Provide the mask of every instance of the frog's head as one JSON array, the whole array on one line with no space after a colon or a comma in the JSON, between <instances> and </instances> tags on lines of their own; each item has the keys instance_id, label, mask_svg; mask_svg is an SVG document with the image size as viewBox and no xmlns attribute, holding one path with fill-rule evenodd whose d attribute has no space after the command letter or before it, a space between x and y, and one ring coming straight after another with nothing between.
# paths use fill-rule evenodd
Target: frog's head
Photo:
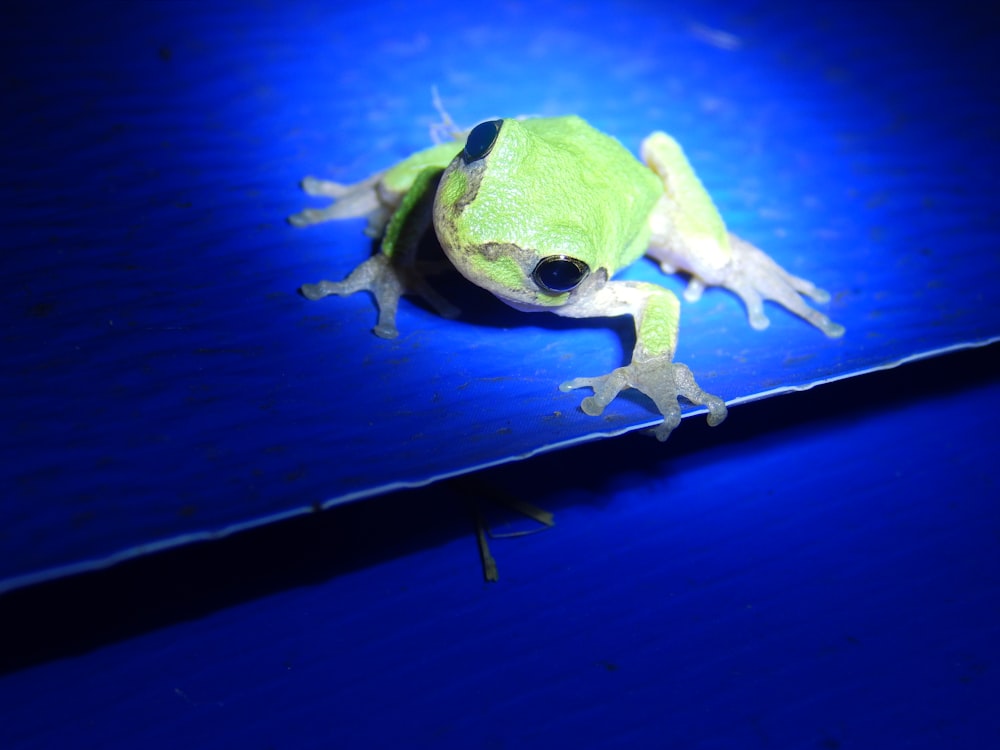
<instances>
[{"instance_id":1,"label":"frog's head","mask_svg":"<svg viewBox=\"0 0 1000 750\"><path fill-rule=\"evenodd\" d=\"M578 179L572 167L581 161L573 152L574 146L532 130L518 120L506 119L483 122L470 131L463 149L444 171L435 199L433 223L442 246L452 263L466 278L519 310L543 310L563 306L603 285L609 276L605 268L596 267L593 243L599 239L589 225L593 217L585 201L579 201Z\"/></svg>"}]
</instances>

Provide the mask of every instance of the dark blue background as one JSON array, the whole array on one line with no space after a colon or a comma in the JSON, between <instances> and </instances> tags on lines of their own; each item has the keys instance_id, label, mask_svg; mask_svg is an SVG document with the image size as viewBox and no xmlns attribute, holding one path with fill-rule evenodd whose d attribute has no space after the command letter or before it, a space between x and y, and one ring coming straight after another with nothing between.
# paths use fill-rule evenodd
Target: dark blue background
<instances>
[{"instance_id":1,"label":"dark blue background","mask_svg":"<svg viewBox=\"0 0 1000 750\"><path fill-rule=\"evenodd\" d=\"M252 747L410 746L985 747L1000 740L996 717L1000 538L993 471L998 397L994 346L876 373L870 371L997 340L1000 331L997 175L995 37L988 18L960 5L767 4L410 6L399 4L39 3L4 10L2 104L5 367L0 562L5 589L127 559L125 564L4 594L0 606L6 645L0 688L0 743L5 747L197 745ZM343 275L369 252L359 221L293 231L282 218L312 202L295 187L304 173L355 181L426 144L433 84L461 125L496 115L580 113L634 149L645 132L663 127L683 142L732 227L835 294L829 311L849 332L834 343L777 309L768 332L751 332L735 299L718 291L685 308L679 358L733 405L818 384L817 389L740 407L715 431L690 420L663 446L635 435L595 442L417 490L387 491L653 422L642 400L618 399L598 421L578 412L579 394L559 394L559 381L616 367L629 343L627 326L529 318L462 291L467 317L452 323L404 301L397 342L371 337L374 309L364 297L310 304L294 293L300 282ZM487 587L478 573L468 502L498 488L557 512L555 530L495 545L502 582ZM145 557L137 555L365 497L368 501ZM630 273L657 278L645 262Z\"/></svg>"}]
</instances>

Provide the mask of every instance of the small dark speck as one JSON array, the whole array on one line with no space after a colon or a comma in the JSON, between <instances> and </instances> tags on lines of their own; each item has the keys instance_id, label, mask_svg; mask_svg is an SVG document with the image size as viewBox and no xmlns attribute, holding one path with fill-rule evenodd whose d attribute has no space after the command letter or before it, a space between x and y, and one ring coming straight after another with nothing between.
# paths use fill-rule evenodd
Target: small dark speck
<instances>
[{"instance_id":1,"label":"small dark speck","mask_svg":"<svg viewBox=\"0 0 1000 750\"><path fill-rule=\"evenodd\" d=\"M169 62L172 58L173 53L170 47L166 46L161 46L158 51L158 55L161 60L165 62Z\"/></svg>"},{"instance_id":2,"label":"small dark speck","mask_svg":"<svg viewBox=\"0 0 1000 750\"><path fill-rule=\"evenodd\" d=\"M840 740L828 737L821 740L817 743L818 747L824 750L838 750L841 746Z\"/></svg>"},{"instance_id":3,"label":"small dark speck","mask_svg":"<svg viewBox=\"0 0 1000 750\"><path fill-rule=\"evenodd\" d=\"M607 672L615 672L619 670L619 665L615 663L610 661L605 661L603 660L596 663L604 668Z\"/></svg>"},{"instance_id":4,"label":"small dark speck","mask_svg":"<svg viewBox=\"0 0 1000 750\"><path fill-rule=\"evenodd\" d=\"M29 307L28 312L29 316L33 317L42 318L47 317L53 313L55 309L55 303L51 302L40 302Z\"/></svg>"},{"instance_id":5,"label":"small dark speck","mask_svg":"<svg viewBox=\"0 0 1000 750\"><path fill-rule=\"evenodd\" d=\"M795 357L790 356L785 358L782 363L783 366L795 368L815 358L814 354L811 353Z\"/></svg>"},{"instance_id":6,"label":"small dark speck","mask_svg":"<svg viewBox=\"0 0 1000 750\"><path fill-rule=\"evenodd\" d=\"M186 505L181 507L178 511L178 516L185 518L189 518L195 516L197 512L196 506L190 505Z\"/></svg>"}]
</instances>

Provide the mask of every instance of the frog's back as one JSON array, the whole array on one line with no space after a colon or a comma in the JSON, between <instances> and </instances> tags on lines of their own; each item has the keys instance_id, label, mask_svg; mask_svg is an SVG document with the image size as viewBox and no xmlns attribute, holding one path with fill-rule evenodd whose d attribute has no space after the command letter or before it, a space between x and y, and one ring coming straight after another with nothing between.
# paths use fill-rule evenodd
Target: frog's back
<instances>
[{"instance_id":1,"label":"frog's back","mask_svg":"<svg viewBox=\"0 0 1000 750\"><path fill-rule=\"evenodd\" d=\"M598 130L577 115L548 118L535 118L519 121L525 130L552 145L558 146L569 158L566 163L574 164L573 175L569 181L579 194L573 203L589 213L596 209L605 213L603 220L607 228L617 225L613 235L626 243L624 247L607 247L601 265L611 273L634 262L646 252L648 241L647 220L663 190L662 181L615 138Z\"/></svg>"},{"instance_id":2,"label":"frog's back","mask_svg":"<svg viewBox=\"0 0 1000 750\"><path fill-rule=\"evenodd\" d=\"M568 151L576 151L581 161L589 163L595 168L602 166L609 168L624 169L632 174L622 175L629 179L640 183L644 181L649 171L615 138L596 129L579 116L570 115L550 118L535 118L519 121L520 125L529 132L542 138L552 144L559 144Z\"/></svg>"}]
</instances>

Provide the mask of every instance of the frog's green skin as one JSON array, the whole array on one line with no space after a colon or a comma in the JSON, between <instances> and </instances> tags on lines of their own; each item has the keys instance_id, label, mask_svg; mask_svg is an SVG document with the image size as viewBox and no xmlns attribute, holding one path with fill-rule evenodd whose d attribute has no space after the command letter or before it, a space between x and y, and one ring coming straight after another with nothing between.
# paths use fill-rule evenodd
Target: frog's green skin
<instances>
[{"instance_id":1,"label":"frog's green skin","mask_svg":"<svg viewBox=\"0 0 1000 750\"><path fill-rule=\"evenodd\" d=\"M302 184L308 194L335 198L331 207L306 210L289 218L297 226L350 217L368 216L368 235L382 238L381 251L360 265L345 281L303 285L302 292L309 300L367 290L374 294L380 311L375 333L388 339L398 335L395 322L399 295L412 292L421 295L443 315L454 316L458 311L426 284L414 260L418 239L432 223L448 259L467 278L515 308L581 318L630 315L635 319L636 341L631 363L605 376L573 379L559 387L564 390L590 386L595 392L581 403L585 413L598 416L623 388L635 388L650 396L665 419L653 432L664 441L680 420L679 396L708 409L708 422L714 426L727 417L724 401L701 390L687 366L673 362L679 324L679 303L673 292L652 283L611 280L615 273L647 253L667 272L686 271L691 279L684 297L695 301L707 285L723 286L735 292L746 304L752 328L767 328L762 300L774 300L834 338L844 329L807 305L802 294L822 303L830 297L808 281L790 275L757 248L731 234L678 144L663 132L654 132L641 143L642 164L616 140L573 117L508 119L485 122L470 131L464 147L456 142L435 145L359 183L347 185L308 178Z\"/></svg>"}]
</instances>

